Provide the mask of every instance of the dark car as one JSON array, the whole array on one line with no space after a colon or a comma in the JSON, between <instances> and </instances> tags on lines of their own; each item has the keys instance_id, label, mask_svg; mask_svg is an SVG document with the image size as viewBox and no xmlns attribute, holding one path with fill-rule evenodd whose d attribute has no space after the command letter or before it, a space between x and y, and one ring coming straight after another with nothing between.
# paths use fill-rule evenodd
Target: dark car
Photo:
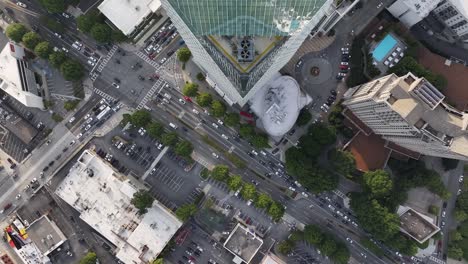
<instances>
[{"instance_id":1,"label":"dark car","mask_svg":"<svg viewBox=\"0 0 468 264\"><path fill-rule=\"evenodd\" d=\"M279 148L275 148L272 152L272 154L276 154L279 150Z\"/></svg>"},{"instance_id":2,"label":"dark car","mask_svg":"<svg viewBox=\"0 0 468 264\"><path fill-rule=\"evenodd\" d=\"M337 95L337 94L336 90L331 90L330 93L335 96Z\"/></svg>"},{"instance_id":3,"label":"dark car","mask_svg":"<svg viewBox=\"0 0 468 264\"><path fill-rule=\"evenodd\" d=\"M295 133L296 129L293 129L289 131L288 135L291 136Z\"/></svg>"}]
</instances>

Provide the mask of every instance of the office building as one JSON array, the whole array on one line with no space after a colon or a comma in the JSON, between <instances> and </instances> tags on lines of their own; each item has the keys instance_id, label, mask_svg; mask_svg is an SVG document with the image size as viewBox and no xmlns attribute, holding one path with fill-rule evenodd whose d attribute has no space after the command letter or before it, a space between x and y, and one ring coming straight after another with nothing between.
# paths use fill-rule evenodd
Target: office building
<instances>
[{"instance_id":1,"label":"office building","mask_svg":"<svg viewBox=\"0 0 468 264\"><path fill-rule=\"evenodd\" d=\"M444 23L451 33L453 38L458 39L464 42L468 42L468 0L444 0L440 2L438 7L433 10L433 12L440 21Z\"/></svg>"},{"instance_id":2,"label":"office building","mask_svg":"<svg viewBox=\"0 0 468 264\"><path fill-rule=\"evenodd\" d=\"M387 9L393 16L400 20L403 24L409 28L416 24L429 15L432 10L437 7L437 6L441 0L398 0L391 4Z\"/></svg>"},{"instance_id":3,"label":"office building","mask_svg":"<svg viewBox=\"0 0 468 264\"><path fill-rule=\"evenodd\" d=\"M242 106L249 101L261 87L265 86L275 75L292 57L308 36L330 29L357 1L339 8L335 6L333 0L294 0L271 1L267 2L258 0L243 1L239 0L201 0L197 1L161 0L162 7L164 8L192 53L194 62L206 73L207 81L230 105L236 103ZM334 7L338 8L340 12L334 12Z\"/></svg>"},{"instance_id":4,"label":"office building","mask_svg":"<svg viewBox=\"0 0 468 264\"><path fill-rule=\"evenodd\" d=\"M425 155L455 159L468 160L468 114L459 111L444 102L445 96L424 78L419 78L409 73L401 77L391 74L356 87L350 88L344 95L343 105L350 111L375 134L379 135L386 140L408 150Z\"/></svg>"}]
</instances>

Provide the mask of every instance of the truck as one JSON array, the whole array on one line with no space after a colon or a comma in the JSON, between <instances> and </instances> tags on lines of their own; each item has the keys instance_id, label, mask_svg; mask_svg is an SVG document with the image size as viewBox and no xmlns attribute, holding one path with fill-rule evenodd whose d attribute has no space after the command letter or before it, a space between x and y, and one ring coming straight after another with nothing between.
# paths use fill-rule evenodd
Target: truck
<instances>
[{"instance_id":1,"label":"truck","mask_svg":"<svg viewBox=\"0 0 468 264\"><path fill-rule=\"evenodd\" d=\"M110 112L111 108L108 106L98 114L96 118L98 119L96 120L100 120L106 115Z\"/></svg>"}]
</instances>

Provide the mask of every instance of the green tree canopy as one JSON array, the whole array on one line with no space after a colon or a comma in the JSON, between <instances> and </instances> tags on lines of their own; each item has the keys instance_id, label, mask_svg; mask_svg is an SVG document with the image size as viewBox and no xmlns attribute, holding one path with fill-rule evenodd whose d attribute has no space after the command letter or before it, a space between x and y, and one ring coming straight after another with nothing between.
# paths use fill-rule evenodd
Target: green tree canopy
<instances>
[{"instance_id":1,"label":"green tree canopy","mask_svg":"<svg viewBox=\"0 0 468 264\"><path fill-rule=\"evenodd\" d=\"M75 81L79 80L84 76L83 67L79 62L71 59L68 59L60 65L60 70L65 79L71 81Z\"/></svg>"},{"instance_id":2,"label":"green tree canopy","mask_svg":"<svg viewBox=\"0 0 468 264\"><path fill-rule=\"evenodd\" d=\"M318 123L311 125L309 128L309 132L319 144L324 145L328 145L334 143L336 139L336 132L334 128L330 126L326 126L326 125L319 123Z\"/></svg>"},{"instance_id":3,"label":"green tree canopy","mask_svg":"<svg viewBox=\"0 0 468 264\"><path fill-rule=\"evenodd\" d=\"M197 212L197 208L195 204L187 204L178 208L175 213L178 218L182 221L184 222L186 221Z\"/></svg>"},{"instance_id":4,"label":"green tree canopy","mask_svg":"<svg viewBox=\"0 0 468 264\"><path fill-rule=\"evenodd\" d=\"M290 253L293 249L295 245L295 243L294 242L288 239L283 241L282 240L279 244L278 242L278 251L282 254L286 255Z\"/></svg>"},{"instance_id":5,"label":"green tree canopy","mask_svg":"<svg viewBox=\"0 0 468 264\"><path fill-rule=\"evenodd\" d=\"M329 154L330 154L329 157L332 162L334 168L336 172L337 172L348 178L352 178L352 173L356 170L356 166L354 157L352 153L348 151L335 150L331 150Z\"/></svg>"},{"instance_id":6,"label":"green tree canopy","mask_svg":"<svg viewBox=\"0 0 468 264\"><path fill-rule=\"evenodd\" d=\"M445 171L448 171L454 169L458 166L459 161L455 159L443 158L442 159L442 164L444 168Z\"/></svg>"},{"instance_id":7,"label":"green tree canopy","mask_svg":"<svg viewBox=\"0 0 468 264\"><path fill-rule=\"evenodd\" d=\"M336 250L331 257L337 264L347 264L349 260L350 256L350 253L347 247L343 243L339 243L337 244L337 248Z\"/></svg>"},{"instance_id":8,"label":"green tree canopy","mask_svg":"<svg viewBox=\"0 0 468 264\"><path fill-rule=\"evenodd\" d=\"M79 103L81 101L77 100L69 100L64 103L64 109L68 111L71 111L75 109Z\"/></svg>"},{"instance_id":9,"label":"green tree canopy","mask_svg":"<svg viewBox=\"0 0 468 264\"><path fill-rule=\"evenodd\" d=\"M228 181L228 186L230 190L235 191L242 187L243 181L242 182L242 177L239 175L234 175L230 177Z\"/></svg>"},{"instance_id":10,"label":"green tree canopy","mask_svg":"<svg viewBox=\"0 0 468 264\"><path fill-rule=\"evenodd\" d=\"M102 24L98 23L93 25L90 31L91 36L98 42L101 43L107 43L111 41L112 31L112 29L106 24Z\"/></svg>"},{"instance_id":11,"label":"green tree canopy","mask_svg":"<svg viewBox=\"0 0 468 264\"><path fill-rule=\"evenodd\" d=\"M154 201L154 199L150 193L146 190L140 190L136 192L135 192L131 200L131 203L138 209L140 214L143 214L147 212L147 208L151 207Z\"/></svg>"},{"instance_id":12,"label":"green tree canopy","mask_svg":"<svg viewBox=\"0 0 468 264\"><path fill-rule=\"evenodd\" d=\"M301 152L303 152L309 158L315 160L320 154L322 150L322 144L321 144L311 135L305 135L299 138L299 145Z\"/></svg>"},{"instance_id":13,"label":"green tree canopy","mask_svg":"<svg viewBox=\"0 0 468 264\"><path fill-rule=\"evenodd\" d=\"M124 42L128 40L128 38L122 31L118 30L112 30L111 37L112 41L119 42Z\"/></svg>"},{"instance_id":14,"label":"green tree canopy","mask_svg":"<svg viewBox=\"0 0 468 264\"><path fill-rule=\"evenodd\" d=\"M17 43L21 42L23 37L28 31L28 30L23 24L17 23L13 23L9 25L8 25L6 29L6 33L7 37Z\"/></svg>"},{"instance_id":15,"label":"green tree canopy","mask_svg":"<svg viewBox=\"0 0 468 264\"><path fill-rule=\"evenodd\" d=\"M45 7L48 12L53 13L59 13L64 12L66 8L65 1L63 0L40 0L39 2Z\"/></svg>"},{"instance_id":16,"label":"green tree canopy","mask_svg":"<svg viewBox=\"0 0 468 264\"><path fill-rule=\"evenodd\" d=\"M250 140L251 144L252 142L253 147L258 148L269 148L270 146L268 143L268 138L266 134L255 134Z\"/></svg>"},{"instance_id":17,"label":"green tree canopy","mask_svg":"<svg viewBox=\"0 0 468 264\"><path fill-rule=\"evenodd\" d=\"M325 256L332 256L332 254L336 251L337 247L337 245L334 239L330 236L325 236L322 242L322 243L319 244L318 247L322 252Z\"/></svg>"},{"instance_id":18,"label":"green tree canopy","mask_svg":"<svg viewBox=\"0 0 468 264\"><path fill-rule=\"evenodd\" d=\"M150 263L153 264L164 264L164 259L163 258L159 258L154 260Z\"/></svg>"},{"instance_id":19,"label":"green tree canopy","mask_svg":"<svg viewBox=\"0 0 468 264\"><path fill-rule=\"evenodd\" d=\"M392 189L393 185L393 183L388 173L383 170L378 170L374 171L369 171L363 174L363 181L365 185L366 189L367 187L374 197L383 197L389 195Z\"/></svg>"},{"instance_id":20,"label":"green tree canopy","mask_svg":"<svg viewBox=\"0 0 468 264\"><path fill-rule=\"evenodd\" d=\"M91 29L96 22L96 20L93 16L87 15L81 15L76 18L77 26L79 30L85 33L87 33L91 31Z\"/></svg>"},{"instance_id":21,"label":"green tree canopy","mask_svg":"<svg viewBox=\"0 0 468 264\"><path fill-rule=\"evenodd\" d=\"M204 92L202 93L200 93L196 98L196 102L202 107L206 107L210 105L213 99L212 98L211 94Z\"/></svg>"},{"instance_id":22,"label":"green tree canopy","mask_svg":"<svg viewBox=\"0 0 468 264\"><path fill-rule=\"evenodd\" d=\"M56 52L57 51L53 51L49 56L49 61L53 67L58 68L60 68L61 64L65 62L68 59L65 53L60 51Z\"/></svg>"},{"instance_id":23,"label":"green tree canopy","mask_svg":"<svg viewBox=\"0 0 468 264\"><path fill-rule=\"evenodd\" d=\"M98 260L96 253L92 252L88 252L80 261L79 264L96 264L97 258Z\"/></svg>"},{"instance_id":24,"label":"green tree canopy","mask_svg":"<svg viewBox=\"0 0 468 264\"><path fill-rule=\"evenodd\" d=\"M284 206L281 204L277 202L272 202L268 210L268 214L272 217L273 221L278 221L283 217L285 210Z\"/></svg>"},{"instance_id":25,"label":"green tree canopy","mask_svg":"<svg viewBox=\"0 0 468 264\"><path fill-rule=\"evenodd\" d=\"M250 200L250 199L254 200L255 199L257 195L257 191L255 185L250 183L245 183L242 188L240 193L242 197L246 200Z\"/></svg>"},{"instance_id":26,"label":"green tree canopy","mask_svg":"<svg viewBox=\"0 0 468 264\"><path fill-rule=\"evenodd\" d=\"M190 157L194 148L191 142L186 140L184 140L178 143L177 144L175 148L175 153L178 155L185 157Z\"/></svg>"},{"instance_id":27,"label":"green tree canopy","mask_svg":"<svg viewBox=\"0 0 468 264\"><path fill-rule=\"evenodd\" d=\"M224 123L228 126L233 127L239 125L240 119L240 117L238 113L234 113L230 112L232 113L227 113L225 118L224 119Z\"/></svg>"},{"instance_id":28,"label":"green tree canopy","mask_svg":"<svg viewBox=\"0 0 468 264\"><path fill-rule=\"evenodd\" d=\"M22 36L22 41L25 47L31 50L35 50L33 49L41 42L41 38L40 37L37 33L33 32L28 32Z\"/></svg>"},{"instance_id":29,"label":"green tree canopy","mask_svg":"<svg viewBox=\"0 0 468 264\"><path fill-rule=\"evenodd\" d=\"M226 112L226 106L221 101L217 100L213 100L211 104L211 114L215 117L219 117L217 118L224 116Z\"/></svg>"},{"instance_id":30,"label":"green tree canopy","mask_svg":"<svg viewBox=\"0 0 468 264\"><path fill-rule=\"evenodd\" d=\"M189 60L191 56L191 52L188 48L184 47L182 48L180 48L177 52L177 56L178 60L184 63L185 63Z\"/></svg>"},{"instance_id":31,"label":"green tree canopy","mask_svg":"<svg viewBox=\"0 0 468 264\"><path fill-rule=\"evenodd\" d=\"M131 116L130 120L131 124L135 126L136 127L146 127L151 121L151 115L148 111L144 110L136 110Z\"/></svg>"},{"instance_id":32,"label":"green tree canopy","mask_svg":"<svg viewBox=\"0 0 468 264\"><path fill-rule=\"evenodd\" d=\"M200 72L196 75L196 78L200 81L205 81L206 78L204 74Z\"/></svg>"},{"instance_id":33,"label":"green tree canopy","mask_svg":"<svg viewBox=\"0 0 468 264\"><path fill-rule=\"evenodd\" d=\"M49 42L45 41L41 42L36 45L34 50L35 54L41 58L45 59L49 59L48 58L52 51L51 47L49 46Z\"/></svg>"},{"instance_id":34,"label":"green tree canopy","mask_svg":"<svg viewBox=\"0 0 468 264\"><path fill-rule=\"evenodd\" d=\"M240 136L246 139L250 139L255 135L255 131L253 126L249 124L241 124L240 127L239 132Z\"/></svg>"},{"instance_id":35,"label":"green tree canopy","mask_svg":"<svg viewBox=\"0 0 468 264\"><path fill-rule=\"evenodd\" d=\"M255 205L260 208L268 208L273 201L269 195L265 193L261 192L257 197L256 202L255 200Z\"/></svg>"},{"instance_id":36,"label":"green tree canopy","mask_svg":"<svg viewBox=\"0 0 468 264\"><path fill-rule=\"evenodd\" d=\"M162 124L158 122L152 121L154 122L150 122L147 126L146 129L148 133L152 138L156 138L157 139L161 137L164 132L164 128Z\"/></svg>"},{"instance_id":37,"label":"green tree canopy","mask_svg":"<svg viewBox=\"0 0 468 264\"><path fill-rule=\"evenodd\" d=\"M173 132L168 132L170 133L164 133L162 136L161 140L164 145L169 146L175 146L177 143L179 138L178 137L177 133Z\"/></svg>"},{"instance_id":38,"label":"green tree canopy","mask_svg":"<svg viewBox=\"0 0 468 264\"><path fill-rule=\"evenodd\" d=\"M228 180L229 174L229 169L227 166L223 165L216 165L213 169L211 173L211 175L215 180L222 181L224 182Z\"/></svg>"},{"instance_id":39,"label":"green tree canopy","mask_svg":"<svg viewBox=\"0 0 468 264\"><path fill-rule=\"evenodd\" d=\"M296 125L300 126L304 126L308 124L312 117L312 116L308 110L306 109L302 109L296 121Z\"/></svg>"},{"instance_id":40,"label":"green tree canopy","mask_svg":"<svg viewBox=\"0 0 468 264\"><path fill-rule=\"evenodd\" d=\"M304 239L311 244L316 246L322 243L323 238L324 240L324 235L320 228L318 226L312 225L308 225L304 227Z\"/></svg>"},{"instance_id":41,"label":"green tree canopy","mask_svg":"<svg viewBox=\"0 0 468 264\"><path fill-rule=\"evenodd\" d=\"M448 248L447 253L448 257L452 258L457 260L463 257L463 250L456 245L449 245Z\"/></svg>"},{"instance_id":42,"label":"green tree canopy","mask_svg":"<svg viewBox=\"0 0 468 264\"><path fill-rule=\"evenodd\" d=\"M198 84L194 83L186 83L184 87L182 93L183 91L183 95L191 97L197 96L198 94Z\"/></svg>"}]
</instances>

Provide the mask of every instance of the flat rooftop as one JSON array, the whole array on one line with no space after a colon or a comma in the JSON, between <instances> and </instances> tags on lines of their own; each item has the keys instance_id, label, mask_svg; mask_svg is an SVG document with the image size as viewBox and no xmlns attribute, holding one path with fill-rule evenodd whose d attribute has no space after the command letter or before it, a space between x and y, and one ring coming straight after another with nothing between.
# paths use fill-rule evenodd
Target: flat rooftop
<instances>
[{"instance_id":1,"label":"flat rooftop","mask_svg":"<svg viewBox=\"0 0 468 264\"><path fill-rule=\"evenodd\" d=\"M134 31L138 25L143 22L145 18L153 12L155 12L160 8L161 4L160 0L105 0L97 7L110 21L126 35L130 35Z\"/></svg>"},{"instance_id":2,"label":"flat rooftop","mask_svg":"<svg viewBox=\"0 0 468 264\"><path fill-rule=\"evenodd\" d=\"M30 225L27 229L29 237L31 240L37 247L43 255L47 255L66 241L66 237L65 236L54 222L50 221L50 219L45 215L30 224Z\"/></svg>"},{"instance_id":3,"label":"flat rooftop","mask_svg":"<svg viewBox=\"0 0 468 264\"><path fill-rule=\"evenodd\" d=\"M398 213L400 220L400 231L407 234L418 242L423 243L433 235L438 232L440 228L432 223L433 220L429 217L421 214L409 207L400 206L398 209Z\"/></svg>"},{"instance_id":4,"label":"flat rooftop","mask_svg":"<svg viewBox=\"0 0 468 264\"><path fill-rule=\"evenodd\" d=\"M242 259L243 262L249 263L258 251L263 244L263 240L256 236L254 231L250 231L246 228L241 225L242 224L237 224L226 241L224 247L233 254Z\"/></svg>"},{"instance_id":5,"label":"flat rooftop","mask_svg":"<svg viewBox=\"0 0 468 264\"><path fill-rule=\"evenodd\" d=\"M149 208L147 214L139 215L137 209L131 204L131 200L137 188L130 180L117 172L107 163L90 150L85 150L57 189L56 194L66 202L80 212L80 218L116 246L116 255L123 263L147 263L156 258L182 224L175 215L157 201L154 202L153 207Z\"/></svg>"}]
</instances>

